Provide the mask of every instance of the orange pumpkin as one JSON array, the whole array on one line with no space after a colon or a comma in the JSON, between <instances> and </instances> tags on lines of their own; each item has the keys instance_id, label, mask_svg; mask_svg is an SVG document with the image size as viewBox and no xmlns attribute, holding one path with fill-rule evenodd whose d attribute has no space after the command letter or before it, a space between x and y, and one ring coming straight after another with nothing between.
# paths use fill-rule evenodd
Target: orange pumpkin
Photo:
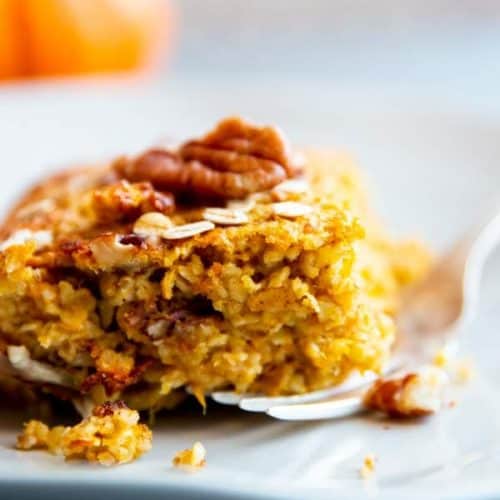
<instances>
[{"instance_id":1,"label":"orange pumpkin","mask_svg":"<svg viewBox=\"0 0 500 500\"><path fill-rule=\"evenodd\" d=\"M13 78L23 76L48 75L129 70L148 63L153 59L169 31L169 19L170 7L166 0L0 0L0 78Z\"/></svg>"}]
</instances>

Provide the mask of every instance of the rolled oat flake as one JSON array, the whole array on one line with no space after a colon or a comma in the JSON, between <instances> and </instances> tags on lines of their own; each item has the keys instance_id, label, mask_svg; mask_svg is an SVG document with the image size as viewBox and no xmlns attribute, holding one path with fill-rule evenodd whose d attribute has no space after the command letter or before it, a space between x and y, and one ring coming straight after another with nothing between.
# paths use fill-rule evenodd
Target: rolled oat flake
<instances>
[{"instance_id":1,"label":"rolled oat flake","mask_svg":"<svg viewBox=\"0 0 500 500\"><path fill-rule=\"evenodd\" d=\"M288 218L294 218L304 216L310 214L312 211L312 207L309 206L302 203L290 201L274 203L272 205L273 210L276 215Z\"/></svg>"},{"instance_id":2,"label":"rolled oat flake","mask_svg":"<svg viewBox=\"0 0 500 500\"><path fill-rule=\"evenodd\" d=\"M215 226L212 222L208 221L199 221L196 222L178 226L175 226L170 229L166 230L162 235L162 237L169 240L173 240L186 238L209 231L215 228Z\"/></svg>"},{"instance_id":3,"label":"rolled oat flake","mask_svg":"<svg viewBox=\"0 0 500 500\"><path fill-rule=\"evenodd\" d=\"M203 215L204 219L220 225L239 225L248 223L249 220L247 215L241 210L232 209L224 208L208 208L204 210Z\"/></svg>"}]
</instances>

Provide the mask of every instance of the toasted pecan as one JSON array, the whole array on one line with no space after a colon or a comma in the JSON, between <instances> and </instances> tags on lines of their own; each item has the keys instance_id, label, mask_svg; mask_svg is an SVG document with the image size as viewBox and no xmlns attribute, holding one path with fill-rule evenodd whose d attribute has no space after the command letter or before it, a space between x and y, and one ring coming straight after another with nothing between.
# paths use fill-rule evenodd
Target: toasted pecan
<instances>
[{"instance_id":1,"label":"toasted pecan","mask_svg":"<svg viewBox=\"0 0 500 500\"><path fill-rule=\"evenodd\" d=\"M164 213L171 213L174 209L174 197L169 193L157 192L149 182L130 183L122 181L97 189L93 193L92 205L99 222L103 224L122 221L134 220L142 214L153 211Z\"/></svg>"},{"instance_id":2,"label":"toasted pecan","mask_svg":"<svg viewBox=\"0 0 500 500\"><path fill-rule=\"evenodd\" d=\"M396 378L382 379L376 380L365 396L364 404L367 408L381 412L392 417L419 417L429 415L439 410L441 406L442 392L448 381L446 374L441 370L435 367L425 367L416 372L412 372Z\"/></svg>"},{"instance_id":3,"label":"toasted pecan","mask_svg":"<svg viewBox=\"0 0 500 500\"><path fill-rule=\"evenodd\" d=\"M273 127L258 127L234 116L221 121L213 130L200 139L186 142L177 150L151 149L135 158L119 158L114 165L115 170L121 177L133 182L150 181L156 189L205 197L228 198L243 198L252 193L269 189L287 179L297 175L299 170L292 161L288 144L279 130Z\"/></svg>"},{"instance_id":4,"label":"toasted pecan","mask_svg":"<svg viewBox=\"0 0 500 500\"><path fill-rule=\"evenodd\" d=\"M410 373L401 378L385 380L381 379L377 380L367 394L364 401L365 406L371 409L383 412L391 416L401 416L407 412L402 412L400 401L405 389L416 379L417 374ZM418 410L415 416L429 413Z\"/></svg>"}]
</instances>

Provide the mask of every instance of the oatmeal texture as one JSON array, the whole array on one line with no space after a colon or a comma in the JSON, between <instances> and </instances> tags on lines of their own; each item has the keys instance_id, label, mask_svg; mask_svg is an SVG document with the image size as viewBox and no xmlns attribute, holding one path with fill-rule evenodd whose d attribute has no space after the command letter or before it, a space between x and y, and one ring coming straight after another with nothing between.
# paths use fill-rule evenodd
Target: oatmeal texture
<instances>
[{"instance_id":1,"label":"oatmeal texture","mask_svg":"<svg viewBox=\"0 0 500 500\"><path fill-rule=\"evenodd\" d=\"M65 385L54 383L55 378L25 382L66 399L84 396L98 405L109 399L122 399L133 409L171 408L193 393L201 402L209 391L225 389L274 395L303 393L342 382L353 370L380 370L388 358L394 338L393 318L402 289L424 274L431 260L427 251L415 241L393 242L371 210L359 174L347 156L333 152L304 151L301 172L295 166L297 156L274 128L247 126L242 120L230 118L201 140L189 141L171 154L204 169L203 182L197 177L165 179L162 165L136 168L134 160L61 173L38 184L14 208L1 229L0 238L7 242L17 231L26 231L21 240L0 250L0 354L7 356L9 348L24 346L33 365L53 368ZM28 232L50 231L42 246ZM199 195L217 195L217 201L203 202ZM212 176L240 180L223 182L207 180ZM17 369L15 377L24 381L27 374ZM268 182L265 172L280 172ZM186 186L192 189L192 198L186 197Z\"/></svg>"},{"instance_id":2,"label":"oatmeal texture","mask_svg":"<svg viewBox=\"0 0 500 500\"><path fill-rule=\"evenodd\" d=\"M27 423L17 441L17 448L22 450L45 449L54 454L62 455L67 459L81 459L107 466L130 462L138 458L151 448L152 434L148 427L139 423L139 412L130 409L122 402L107 402L102 405L96 407L91 415L78 424L72 427L57 426L52 428L37 420L32 420Z\"/></svg>"}]
</instances>

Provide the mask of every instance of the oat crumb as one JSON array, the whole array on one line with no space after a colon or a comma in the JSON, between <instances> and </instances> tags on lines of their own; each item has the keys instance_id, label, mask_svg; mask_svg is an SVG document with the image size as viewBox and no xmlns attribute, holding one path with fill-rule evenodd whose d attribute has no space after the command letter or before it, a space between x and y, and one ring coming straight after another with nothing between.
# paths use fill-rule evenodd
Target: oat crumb
<instances>
[{"instance_id":1,"label":"oat crumb","mask_svg":"<svg viewBox=\"0 0 500 500\"><path fill-rule=\"evenodd\" d=\"M67 459L84 459L90 462L95 462L106 466L130 462L138 458L151 448L152 438L151 430L145 425L139 423L139 415L137 411L129 409L123 402L108 402L94 408L92 415L84 419L77 425L70 427L57 426L52 428L37 420L31 420L25 426L22 433L17 437L17 448L22 450L45 449L54 454L61 454Z\"/></svg>"},{"instance_id":2,"label":"oat crumb","mask_svg":"<svg viewBox=\"0 0 500 500\"><path fill-rule=\"evenodd\" d=\"M470 381L474 377L475 373L473 362L468 358L460 359L451 356L445 349L440 349L435 355L433 359L433 364L438 367L444 369L448 374L452 382L459 384L464 384Z\"/></svg>"},{"instance_id":3,"label":"oat crumb","mask_svg":"<svg viewBox=\"0 0 500 500\"><path fill-rule=\"evenodd\" d=\"M468 382L474 378L475 374L475 370L473 362L469 359L458 360L455 364L454 375L454 380L460 384L464 384Z\"/></svg>"},{"instance_id":4,"label":"oat crumb","mask_svg":"<svg viewBox=\"0 0 500 500\"><path fill-rule=\"evenodd\" d=\"M441 349L435 353L433 360L433 364L438 367L443 368L445 368L449 366L450 360L449 354L447 353L445 349Z\"/></svg>"},{"instance_id":5,"label":"oat crumb","mask_svg":"<svg viewBox=\"0 0 500 500\"><path fill-rule=\"evenodd\" d=\"M61 438L65 428L61 426L50 428L42 422L37 420L31 420L25 424L23 431L17 438L16 449L23 450L45 449L54 454L60 453L60 448Z\"/></svg>"},{"instance_id":6,"label":"oat crumb","mask_svg":"<svg viewBox=\"0 0 500 500\"><path fill-rule=\"evenodd\" d=\"M175 455L172 462L175 467L185 468L194 470L202 468L206 465L206 450L201 442L197 441L193 445L192 447L178 452Z\"/></svg>"},{"instance_id":7,"label":"oat crumb","mask_svg":"<svg viewBox=\"0 0 500 500\"><path fill-rule=\"evenodd\" d=\"M361 466L360 471L360 475L363 479L367 479L369 478L374 474L376 462L377 460L374 454L369 454L364 457L362 468Z\"/></svg>"}]
</instances>

